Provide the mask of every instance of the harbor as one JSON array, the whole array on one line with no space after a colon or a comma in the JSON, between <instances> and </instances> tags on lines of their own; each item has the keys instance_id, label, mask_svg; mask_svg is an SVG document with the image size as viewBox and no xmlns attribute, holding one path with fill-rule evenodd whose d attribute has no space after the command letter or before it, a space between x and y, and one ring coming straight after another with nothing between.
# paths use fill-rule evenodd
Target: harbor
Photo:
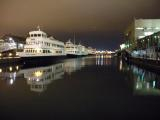
<instances>
[{"instance_id":1,"label":"harbor","mask_svg":"<svg viewBox=\"0 0 160 120\"><path fill-rule=\"evenodd\" d=\"M24 62L28 61L33 62L34 60L38 60L35 62L47 60L54 61L61 58L71 58L82 57L92 55L96 55L96 49L94 49L91 47L86 47L80 44L76 45L75 42L75 35L74 38L74 43L72 43L70 39L65 43L58 40L57 40L51 36L48 37L46 33L40 30L40 28L38 25L37 30L36 30L29 32L28 36L25 41L24 39L26 39L21 37L11 35L7 35L3 36L0 40L0 64L5 64L3 63L10 64L18 62Z\"/></svg>"},{"instance_id":2,"label":"harbor","mask_svg":"<svg viewBox=\"0 0 160 120\"><path fill-rule=\"evenodd\" d=\"M1 0L0 3L0 90L0 120L78 120L128 120L132 119L151 120L160 119L159 113L160 109L160 23L159 0L66 0L13 0Z\"/></svg>"}]
</instances>

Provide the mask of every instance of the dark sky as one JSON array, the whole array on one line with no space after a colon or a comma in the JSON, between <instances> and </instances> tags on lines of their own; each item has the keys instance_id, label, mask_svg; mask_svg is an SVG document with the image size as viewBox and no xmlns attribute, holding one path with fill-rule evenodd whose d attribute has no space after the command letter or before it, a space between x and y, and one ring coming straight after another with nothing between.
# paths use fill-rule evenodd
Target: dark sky
<instances>
[{"instance_id":1,"label":"dark sky","mask_svg":"<svg viewBox=\"0 0 160 120\"><path fill-rule=\"evenodd\" d=\"M17 35L22 35L20 36L26 35L29 31L34 29L37 25L41 26L43 30L52 35L56 38L60 40L65 41L70 38L73 38L73 34L75 31L77 41L82 43L85 45L89 45L95 47L99 49L115 49L119 47L119 44L123 42L123 32L127 25L135 18L160 18L160 9L159 11L160 0L0 0L0 37L4 34L11 33Z\"/></svg>"}]
</instances>

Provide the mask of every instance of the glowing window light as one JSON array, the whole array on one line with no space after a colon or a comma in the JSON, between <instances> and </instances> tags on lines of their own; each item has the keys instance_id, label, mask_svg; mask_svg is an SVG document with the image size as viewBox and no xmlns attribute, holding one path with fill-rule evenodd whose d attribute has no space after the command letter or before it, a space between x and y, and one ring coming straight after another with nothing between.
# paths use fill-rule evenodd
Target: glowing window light
<instances>
[{"instance_id":1,"label":"glowing window light","mask_svg":"<svg viewBox=\"0 0 160 120\"><path fill-rule=\"evenodd\" d=\"M135 29L139 30L143 30L145 28L138 27Z\"/></svg>"},{"instance_id":2,"label":"glowing window light","mask_svg":"<svg viewBox=\"0 0 160 120\"><path fill-rule=\"evenodd\" d=\"M37 77L39 77L43 75L43 72L39 71L37 71L33 74Z\"/></svg>"},{"instance_id":3,"label":"glowing window light","mask_svg":"<svg viewBox=\"0 0 160 120\"><path fill-rule=\"evenodd\" d=\"M14 39L11 37L9 37L9 40L12 41Z\"/></svg>"},{"instance_id":4,"label":"glowing window light","mask_svg":"<svg viewBox=\"0 0 160 120\"><path fill-rule=\"evenodd\" d=\"M19 66L16 66L16 70L20 69L19 68Z\"/></svg>"},{"instance_id":5,"label":"glowing window light","mask_svg":"<svg viewBox=\"0 0 160 120\"><path fill-rule=\"evenodd\" d=\"M12 53L9 53L9 56L12 56Z\"/></svg>"},{"instance_id":6,"label":"glowing window light","mask_svg":"<svg viewBox=\"0 0 160 120\"><path fill-rule=\"evenodd\" d=\"M9 67L9 70L12 71L14 69L11 67Z\"/></svg>"},{"instance_id":7,"label":"glowing window light","mask_svg":"<svg viewBox=\"0 0 160 120\"><path fill-rule=\"evenodd\" d=\"M2 71L2 69L0 69L0 74Z\"/></svg>"},{"instance_id":8,"label":"glowing window light","mask_svg":"<svg viewBox=\"0 0 160 120\"><path fill-rule=\"evenodd\" d=\"M16 52L16 56L19 56L18 52L17 54Z\"/></svg>"}]
</instances>

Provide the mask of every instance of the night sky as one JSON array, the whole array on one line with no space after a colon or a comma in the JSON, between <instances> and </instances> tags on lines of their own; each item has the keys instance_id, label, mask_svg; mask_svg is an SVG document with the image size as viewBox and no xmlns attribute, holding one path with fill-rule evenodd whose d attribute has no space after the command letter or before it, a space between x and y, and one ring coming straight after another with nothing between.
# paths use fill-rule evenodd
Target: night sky
<instances>
[{"instance_id":1,"label":"night sky","mask_svg":"<svg viewBox=\"0 0 160 120\"><path fill-rule=\"evenodd\" d=\"M11 33L15 35L26 36L29 31L35 29L39 24L43 30L49 34L54 36L55 38L66 42L69 38L73 38L74 31L76 35L76 42L79 43L79 42L85 45L94 47L100 49L106 49L113 50L118 48L119 44L123 42L123 31L131 21L135 18L160 18L160 9L159 11L160 0L0 0L0 36L6 34Z\"/></svg>"}]
</instances>

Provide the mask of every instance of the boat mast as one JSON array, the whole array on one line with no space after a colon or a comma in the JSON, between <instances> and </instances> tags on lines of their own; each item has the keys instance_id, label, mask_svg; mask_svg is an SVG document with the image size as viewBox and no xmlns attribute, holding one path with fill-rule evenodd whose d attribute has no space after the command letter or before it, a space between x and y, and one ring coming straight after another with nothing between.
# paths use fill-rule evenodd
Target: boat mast
<instances>
[{"instance_id":1,"label":"boat mast","mask_svg":"<svg viewBox=\"0 0 160 120\"><path fill-rule=\"evenodd\" d=\"M74 46L75 44L75 31L74 33Z\"/></svg>"},{"instance_id":2,"label":"boat mast","mask_svg":"<svg viewBox=\"0 0 160 120\"><path fill-rule=\"evenodd\" d=\"M74 52L76 50L75 41L75 31L74 34Z\"/></svg>"},{"instance_id":3,"label":"boat mast","mask_svg":"<svg viewBox=\"0 0 160 120\"><path fill-rule=\"evenodd\" d=\"M40 26L38 24L37 28L39 32L40 30Z\"/></svg>"}]
</instances>

